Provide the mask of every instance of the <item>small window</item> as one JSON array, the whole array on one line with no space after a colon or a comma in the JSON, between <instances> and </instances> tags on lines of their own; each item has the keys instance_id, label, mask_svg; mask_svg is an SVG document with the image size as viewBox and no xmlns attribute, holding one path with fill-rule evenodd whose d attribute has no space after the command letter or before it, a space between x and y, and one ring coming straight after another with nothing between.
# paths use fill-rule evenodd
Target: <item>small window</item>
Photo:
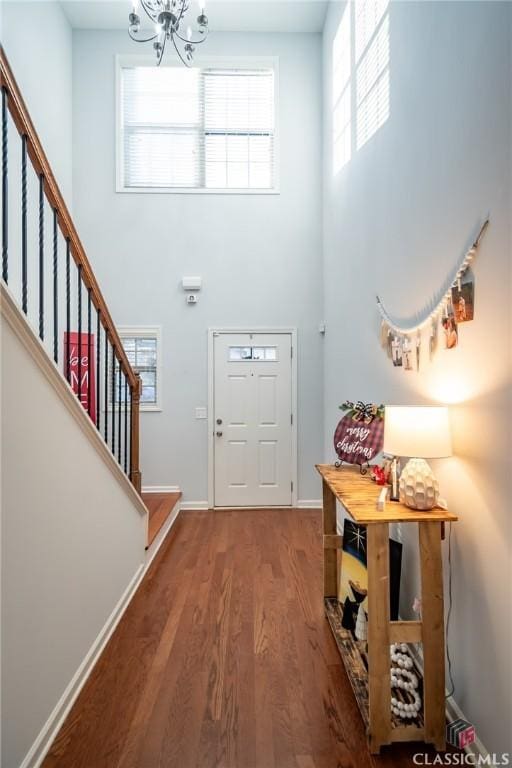
<instances>
[{"instance_id":1,"label":"small window","mask_svg":"<svg viewBox=\"0 0 512 768\"><path fill-rule=\"evenodd\" d=\"M187 68L174 66L152 66L130 60L130 64L120 62L118 82L118 191L190 191L233 191L276 191L275 152L276 133L275 108L275 65L255 66L237 62L230 66L208 66Z\"/></svg>"},{"instance_id":2,"label":"small window","mask_svg":"<svg viewBox=\"0 0 512 768\"><path fill-rule=\"evenodd\" d=\"M127 358L134 370L141 375L142 388L140 404L141 410L161 410L161 332L159 327L146 327L128 328L124 327L118 330Z\"/></svg>"},{"instance_id":3,"label":"small window","mask_svg":"<svg viewBox=\"0 0 512 768\"><path fill-rule=\"evenodd\" d=\"M277 347L273 346L243 347L231 346L229 349L229 356L228 358L230 362L250 361L269 362L277 361Z\"/></svg>"}]
</instances>

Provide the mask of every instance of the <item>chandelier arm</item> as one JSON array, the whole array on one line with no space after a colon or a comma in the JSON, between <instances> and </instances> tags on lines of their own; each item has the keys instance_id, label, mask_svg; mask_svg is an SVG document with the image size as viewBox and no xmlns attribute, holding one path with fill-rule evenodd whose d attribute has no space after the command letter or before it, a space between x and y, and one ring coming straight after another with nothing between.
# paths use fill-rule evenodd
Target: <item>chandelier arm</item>
<instances>
[{"instance_id":1,"label":"chandelier arm","mask_svg":"<svg viewBox=\"0 0 512 768\"><path fill-rule=\"evenodd\" d=\"M157 66L160 66L165 50L167 40L167 36L165 34L164 36L162 46L157 64Z\"/></svg>"},{"instance_id":2,"label":"chandelier arm","mask_svg":"<svg viewBox=\"0 0 512 768\"><path fill-rule=\"evenodd\" d=\"M178 47L174 38L174 33L171 37L174 47L180 59L184 65L188 68L190 68L190 64L184 59Z\"/></svg>"},{"instance_id":3,"label":"chandelier arm","mask_svg":"<svg viewBox=\"0 0 512 768\"><path fill-rule=\"evenodd\" d=\"M204 42L207 38L209 33L207 31L201 39L195 40L182 37L179 33L180 32L174 32L174 35L179 38L182 42L187 43L189 43L193 45L199 45Z\"/></svg>"},{"instance_id":4,"label":"chandelier arm","mask_svg":"<svg viewBox=\"0 0 512 768\"><path fill-rule=\"evenodd\" d=\"M143 0L141 0L141 5L146 14L152 23L157 23L156 12L155 10L155 17L153 16Z\"/></svg>"},{"instance_id":5,"label":"chandelier arm","mask_svg":"<svg viewBox=\"0 0 512 768\"><path fill-rule=\"evenodd\" d=\"M128 33L130 38L134 41L140 43L144 43L152 41L157 37L158 37L158 34L154 34L152 37L141 39L138 38L133 36L132 32L128 28Z\"/></svg>"},{"instance_id":6,"label":"chandelier arm","mask_svg":"<svg viewBox=\"0 0 512 768\"><path fill-rule=\"evenodd\" d=\"M189 7L189 6L186 5L186 0L183 0L181 7L180 13L178 17L178 23L181 22L181 21Z\"/></svg>"}]
</instances>

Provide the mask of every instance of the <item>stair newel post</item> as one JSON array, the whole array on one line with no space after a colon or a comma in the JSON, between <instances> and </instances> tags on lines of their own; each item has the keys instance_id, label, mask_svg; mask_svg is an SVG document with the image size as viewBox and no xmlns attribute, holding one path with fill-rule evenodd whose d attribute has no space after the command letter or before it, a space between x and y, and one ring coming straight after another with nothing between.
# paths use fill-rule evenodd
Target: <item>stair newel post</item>
<instances>
[{"instance_id":1,"label":"stair newel post","mask_svg":"<svg viewBox=\"0 0 512 768\"><path fill-rule=\"evenodd\" d=\"M142 385L140 374L135 373L136 382L131 391L131 410L130 417L131 421L130 428L130 479L135 489L140 493L141 489L141 474L139 466L139 443L140 401Z\"/></svg>"}]
</instances>

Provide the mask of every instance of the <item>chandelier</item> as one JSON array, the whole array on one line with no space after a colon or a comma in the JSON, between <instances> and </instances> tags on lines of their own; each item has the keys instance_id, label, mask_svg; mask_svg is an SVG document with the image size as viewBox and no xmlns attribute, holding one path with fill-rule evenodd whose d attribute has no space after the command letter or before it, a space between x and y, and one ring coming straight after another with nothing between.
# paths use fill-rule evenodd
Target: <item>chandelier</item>
<instances>
[{"instance_id":1,"label":"chandelier","mask_svg":"<svg viewBox=\"0 0 512 768\"><path fill-rule=\"evenodd\" d=\"M208 19L204 11L204 0L200 0L199 13L197 20L197 30L194 35L191 27L187 24L186 17L190 7L189 0L139 0L142 11L154 28L154 33L148 36L141 36L141 20L138 10L138 1L134 0L133 9L129 16L129 24L128 31L130 38L136 42L142 43L153 42L158 67L161 62L167 45L170 41L181 60L187 67L192 65L195 47L206 40L208 33ZM182 29L188 30L184 36Z\"/></svg>"}]
</instances>

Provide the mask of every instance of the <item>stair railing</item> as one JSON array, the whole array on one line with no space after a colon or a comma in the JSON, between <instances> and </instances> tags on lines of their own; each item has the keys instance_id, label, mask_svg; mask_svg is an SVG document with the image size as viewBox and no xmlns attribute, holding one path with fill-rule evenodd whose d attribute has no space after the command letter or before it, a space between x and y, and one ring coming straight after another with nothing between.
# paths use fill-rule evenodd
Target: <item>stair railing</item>
<instances>
[{"instance_id":1,"label":"stair railing","mask_svg":"<svg viewBox=\"0 0 512 768\"><path fill-rule=\"evenodd\" d=\"M132 369L63 197L60 191L4 52L0 46L1 129L1 276L42 342L99 431L115 458L138 492L141 488L141 475L139 467L139 406L141 394L141 377ZM12 148L13 135L20 147Z\"/></svg>"}]
</instances>

